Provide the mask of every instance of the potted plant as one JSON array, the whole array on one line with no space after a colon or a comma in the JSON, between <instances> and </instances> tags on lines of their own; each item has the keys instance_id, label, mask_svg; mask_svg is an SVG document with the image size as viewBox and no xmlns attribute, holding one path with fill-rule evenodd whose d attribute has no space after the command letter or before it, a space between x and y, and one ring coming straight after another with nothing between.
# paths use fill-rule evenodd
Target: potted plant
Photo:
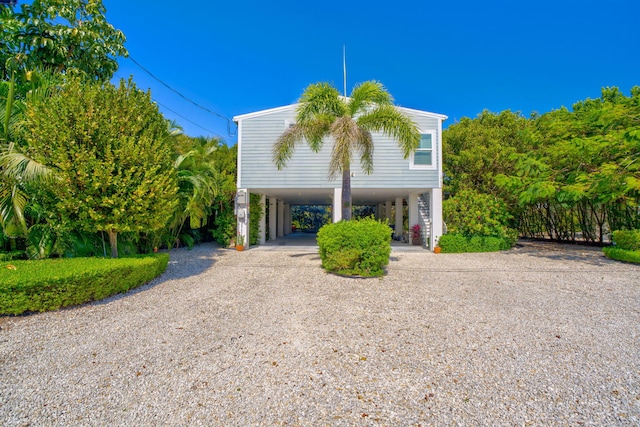
<instances>
[{"instance_id":1,"label":"potted plant","mask_svg":"<svg viewBox=\"0 0 640 427\"><path fill-rule=\"evenodd\" d=\"M422 245L421 228L419 224L416 224L411 227L411 243L414 245Z\"/></svg>"},{"instance_id":2,"label":"potted plant","mask_svg":"<svg viewBox=\"0 0 640 427\"><path fill-rule=\"evenodd\" d=\"M241 251L244 250L244 240L245 242L244 235L243 235L239 233L236 238L235 242L235 246L237 251Z\"/></svg>"}]
</instances>

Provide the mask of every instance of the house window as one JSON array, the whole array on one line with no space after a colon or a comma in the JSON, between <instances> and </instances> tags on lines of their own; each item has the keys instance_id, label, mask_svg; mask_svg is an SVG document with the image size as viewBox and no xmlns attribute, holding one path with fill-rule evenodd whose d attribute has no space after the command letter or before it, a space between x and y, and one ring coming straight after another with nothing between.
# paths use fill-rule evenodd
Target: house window
<instances>
[{"instance_id":1,"label":"house window","mask_svg":"<svg viewBox=\"0 0 640 427\"><path fill-rule=\"evenodd\" d=\"M410 165L410 169L435 169L433 148L434 136L434 132L421 133L420 142L418 148L411 157Z\"/></svg>"}]
</instances>

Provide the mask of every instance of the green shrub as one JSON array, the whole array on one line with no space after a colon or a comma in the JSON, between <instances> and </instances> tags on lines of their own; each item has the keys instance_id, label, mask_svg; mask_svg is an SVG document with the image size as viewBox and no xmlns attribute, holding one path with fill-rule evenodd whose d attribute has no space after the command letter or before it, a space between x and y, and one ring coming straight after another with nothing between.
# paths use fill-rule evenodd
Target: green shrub
<instances>
[{"instance_id":1,"label":"green shrub","mask_svg":"<svg viewBox=\"0 0 640 427\"><path fill-rule=\"evenodd\" d=\"M26 254L24 250L15 250L13 251L12 251L0 253L0 262L3 261L8 261L21 259L25 259L27 258Z\"/></svg>"},{"instance_id":2,"label":"green shrub","mask_svg":"<svg viewBox=\"0 0 640 427\"><path fill-rule=\"evenodd\" d=\"M461 234L448 233L440 237L438 244L441 248L441 253L486 252L492 252L511 249L512 244L511 240L507 237L483 236L465 236Z\"/></svg>"},{"instance_id":3,"label":"green shrub","mask_svg":"<svg viewBox=\"0 0 640 427\"><path fill-rule=\"evenodd\" d=\"M633 251L640 251L640 230L617 230L612 233L612 239L615 244L617 248Z\"/></svg>"},{"instance_id":4,"label":"green shrub","mask_svg":"<svg viewBox=\"0 0 640 427\"><path fill-rule=\"evenodd\" d=\"M603 250L604 253L608 258L620 261L633 263L640 264L640 250L633 251L620 248L616 247L604 247Z\"/></svg>"},{"instance_id":5,"label":"green shrub","mask_svg":"<svg viewBox=\"0 0 640 427\"><path fill-rule=\"evenodd\" d=\"M67 258L5 262L0 263L0 314L21 314L27 312L55 310L59 308L102 299L115 294L125 292L149 281L163 273L167 267L169 255L164 253L147 256L114 259L96 258Z\"/></svg>"},{"instance_id":6,"label":"green shrub","mask_svg":"<svg viewBox=\"0 0 640 427\"><path fill-rule=\"evenodd\" d=\"M388 264L391 250L391 227L372 218L364 219L347 221L324 225L318 232L317 239L322 265L325 270L341 275L375 277L384 275L383 267Z\"/></svg>"},{"instance_id":7,"label":"green shrub","mask_svg":"<svg viewBox=\"0 0 640 427\"><path fill-rule=\"evenodd\" d=\"M443 202L443 216L450 233L468 236L492 236L511 239L514 245L518 233L509 227L509 222L512 218L505 203L493 196L470 190L463 190Z\"/></svg>"}]
</instances>

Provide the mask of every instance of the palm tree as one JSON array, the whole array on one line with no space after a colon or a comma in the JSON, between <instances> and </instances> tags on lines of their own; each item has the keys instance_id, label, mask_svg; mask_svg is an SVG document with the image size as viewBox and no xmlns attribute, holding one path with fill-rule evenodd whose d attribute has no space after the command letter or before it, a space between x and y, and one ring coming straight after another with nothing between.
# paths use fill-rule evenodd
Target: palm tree
<instances>
[{"instance_id":1,"label":"palm tree","mask_svg":"<svg viewBox=\"0 0 640 427\"><path fill-rule=\"evenodd\" d=\"M326 137L330 136L333 141L332 153L328 171L330 180L342 173L342 218L350 221L352 200L350 173L352 156L359 153L362 170L369 175L373 170L373 143L372 132L380 132L397 140L405 159L418 148L420 139L419 131L415 123L399 111L393 104L393 99L381 83L374 81L367 81L356 86L348 98L340 96L339 90L327 83L322 82L309 85L302 94L297 110L296 123L284 132L275 143L272 150L273 160L278 169L282 169L291 158L297 144L305 140L314 152L319 152Z\"/></svg>"},{"instance_id":2,"label":"palm tree","mask_svg":"<svg viewBox=\"0 0 640 427\"><path fill-rule=\"evenodd\" d=\"M10 81L0 82L0 114L4 117L0 132L0 181L2 185L0 189L0 223L5 234L10 237L26 236L28 227L24 212L30 200L27 188L28 184L49 177L51 173L50 169L23 154L19 142L19 130L26 113L27 104L46 97L55 80L49 75L40 76L31 72L27 76L27 84L22 88L24 93L20 96L16 96L16 81L14 72Z\"/></svg>"},{"instance_id":3,"label":"palm tree","mask_svg":"<svg viewBox=\"0 0 640 427\"><path fill-rule=\"evenodd\" d=\"M177 157L174 162L174 166L177 172L179 188L178 196L180 203L168 227L171 235L171 244L177 243L184 226L189 218L189 229L199 229L205 225L212 211L212 205L219 192L219 186L221 179L215 167L214 153L219 148L220 140L213 138L198 137L192 138L183 135L176 139Z\"/></svg>"}]
</instances>

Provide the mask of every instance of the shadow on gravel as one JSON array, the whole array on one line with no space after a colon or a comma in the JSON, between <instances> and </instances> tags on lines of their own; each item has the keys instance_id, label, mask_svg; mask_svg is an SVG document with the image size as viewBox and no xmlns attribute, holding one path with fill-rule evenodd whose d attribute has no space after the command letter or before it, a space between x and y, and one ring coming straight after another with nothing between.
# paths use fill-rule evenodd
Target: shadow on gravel
<instances>
[{"instance_id":1,"label":"shadow on gravel","mask_svg":"<svg viewBox=\"0 0 640 427\"><path fill-rule=\"evenodd\" d=\"M519 241L515 248L505 253L520 254L524 254L538 258L545 258L551 260L585 263L591 265L599 266L610 265L615 262L609 259L605 256L600 248L592 246L575 245L556 243L529 241Z\"/></svg>"},{"instance_id":2,"label":"shadow on gravel","mask_svg":"<svg viewBox=\"0 0 640 427\"><path fill-rule=\"evenodd\" d=\"M127 292L114 295L98 301L94 301L87 304L99 305L106 304L153 288L169 280L176 280L198 275L215 265L216 259L220 254L220 246L213 243L205 243L197 246L192 249L184 248L173 249L169 251L170 259L166 271L162 274L149 282Z\"/></svg>"}]
</instances>

